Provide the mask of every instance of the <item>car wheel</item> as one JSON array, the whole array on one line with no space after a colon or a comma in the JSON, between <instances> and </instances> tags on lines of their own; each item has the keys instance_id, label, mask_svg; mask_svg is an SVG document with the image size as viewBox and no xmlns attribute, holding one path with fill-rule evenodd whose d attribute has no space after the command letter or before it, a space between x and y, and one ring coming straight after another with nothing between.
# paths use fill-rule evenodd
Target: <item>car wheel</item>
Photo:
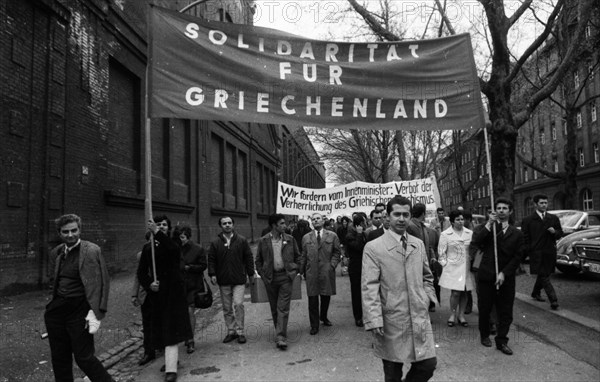
<instances>
[{"instance_id":1,"label":"car wheel","mask_svg":"<svg viewBox=\"0 0 600 382\"><path fill-rule=\"evenodd\" d=\"M581 271L579 268L571 266L563 265L558 265L557 263L556 268L559 270L563 273L568 274L577 274Z\"/></svg>"}]
</instances>

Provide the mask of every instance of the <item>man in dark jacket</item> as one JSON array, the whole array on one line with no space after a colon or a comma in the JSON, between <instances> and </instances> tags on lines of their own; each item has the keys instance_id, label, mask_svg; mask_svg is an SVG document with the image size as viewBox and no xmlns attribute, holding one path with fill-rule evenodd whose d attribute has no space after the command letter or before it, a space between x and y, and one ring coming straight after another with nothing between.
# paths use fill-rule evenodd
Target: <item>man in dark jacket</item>
<instances>
[{"instance_id":1,"label":"man in dark jacket","mask_svg":"<svg viewBox=\"0 0 600 382\"><path fill-rule=\"evenodd\" d=\"M208 254L208 273L213 284L218 284L221 296L224 317L228 332L222 343L227 343L236 339L241 344L246 343L246 338L244 334L244 308L243 304L246 280L252 283L254 274L254 263L252 254L246 238L234 232L234 220L230 217L222 217L218 220L222 231L215 240L211 243Z\"/></svg>"},{"instance_id":2,"label":"man in dark jacket","mask_svg":"<svg viewBox=\"0 0 600 382\"><path fill-rule=\"evenodd\" d=\"M361 286L362 264L363 250L367 240L367 236L365 232L365 227L366 223L362 215L355 215L353 222L353 228L348 230L345 241L346 243L346 254L349 259L348 273L350 279L352 308L356 326L363 327L363 314L362 307ZM382 214L378 213L379 217Z\"/></svg>"},{"instance_id":3,"label":"man in dark jacket","mask_svg":"<svg viewBox=\"0 0 600 382\"><path fill-rule=\"evenodd\" d=\"M529 256L530 262L530 270L531 274L537 274L536 282L533 288L531 295L534 299L541 302L545 301L540 294L542 288L545 290L553 310L558 309L557 295L550 281L550 276L554 271L557 256L556 241L562 237L563 233L559 219L554 215L547 213L548 203L548 196L541 194L534 196L533 200L536 210L533 214L523 219L522 224L522 231L524 235L526 252Z\"/></svg>"},{"instance_id":4,"label":"man in dark jacket","mask_svg":"<svg viewBox=\"0 0 600 382\"><path fill-rule=\"evenodd\" d=\"M269 301L277 338L276 346L281 350L287 350L287 327L294 280L298 273L301 260L301 254L293 237L285 233L286 225L284 214L274 214L269 217L269 223L272 228L271 232L263 236L258 245L256 261L256 269L264 282Z\"/></svg>"},{"instance_id":5,"label":"man in dark jacket","mask_svg":"<svg viewBox=\"0 0 600 382\"><path fill-rule=\"evenodd\" d=\"M505 198L498 198L495 202L495 212L490 214L490 218L483 229L474 232L471 244L481 249L483 254L477 275L478 282L477 289L479 313L479 328L482 346L491 347L489 318L492 308L495 304L497 311L497 333L495 340L497 349L507 355L512 355L513 351L508 346L508 332L513 319L513 310L516 281L515 272L521 261L524 243L522 232L509 224L509 218L513 211L513 202ZM497 262L498 268L496 271L493 226L496 225Z\"/></svg>"},{"instance_id":6,"label":"man in dark jacket","mask_svg":"<svg viewBox=\"0 0 600 382\"><path fill-rule=\"evenodd\" d=\"M109 278L106 266L100 249L96 244L80 239L81 229L81 218L73 213L59 217L55 221L57 231L63 243L52 250L50 259L55 259L53 282L53 298L46 307L44 318L50 345L52 365L56 381L73 381L73 370L72 361L73 357L81 370L93 381L113 381L102 364L94 355L94 335L107 311L109 288Z\"/></svg>"},{"instance_id":7,"label":"man in dark jacket","mask_svg":"<svg viewBox=\"0 0 600 382\"><path fill-rule=\"evenodd\" d=\"M171 228L171 222L167 216L159 215L148 221L147 228L154 234L154 239L143 247L141 256L137 271L137 276L141 286L146 290L151 301L151 328L152 345L154 349L164 348L165 360L165 381L177 381L178 353L178 344L193 337L187 307L184 283L181 270L182 266L180 248L170 236ZM152 245L154 245L154 261L156 272L155 277L152 256Z\"/></svg>"}]
</instances>

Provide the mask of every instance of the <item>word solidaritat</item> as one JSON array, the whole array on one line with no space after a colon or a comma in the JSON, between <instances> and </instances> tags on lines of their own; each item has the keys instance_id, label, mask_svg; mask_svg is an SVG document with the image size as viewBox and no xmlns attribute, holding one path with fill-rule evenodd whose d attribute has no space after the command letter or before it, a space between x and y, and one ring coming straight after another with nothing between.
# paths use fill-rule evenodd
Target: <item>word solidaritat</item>
<instances>
[{"instance_id":1,"label":"word solidaritat","mask_svg":"<svg viewBox=\"0 0 600 382\"><path fill-rule=\"evenodd\" d=\"M200 19L158 7L152 7L150 57L150 81L151 117L242 121L263 123L307 125L351 129L419 129L423 130L464 129L483 126L484 122L480 92L469 35L465 34L438 39L402 42L355 43L314 41L272 29Z\"/></svg>"}]
</instances>

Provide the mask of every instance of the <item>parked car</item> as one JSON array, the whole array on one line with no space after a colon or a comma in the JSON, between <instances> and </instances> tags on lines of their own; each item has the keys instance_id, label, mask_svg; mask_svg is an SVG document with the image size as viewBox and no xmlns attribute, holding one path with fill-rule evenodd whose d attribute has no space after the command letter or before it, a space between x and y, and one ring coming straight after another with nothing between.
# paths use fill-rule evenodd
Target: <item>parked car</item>
<instances>
[{"instance_id":1,"label":"parked car","mask_svg":"<svg viewBox=\"0 0 600 382\"><path fill-rule=\"evenodd\" d=\"M592 240L579 241L574 243L574 252L576 253L579 260L581 269L584 273L589 274L600 277L600 239L590 239Z\"/></svg>"},{"instance_id":2,"label":"parked car","mask_svg":"<svg viewBox=\"0 0 600 382\"><path fill-rule=\"evenodd\" d=\"M596 226L600 226L600 211L590 211L568 210L552 210L547 212L553 214L559 218L564 235L567 235L577 231L584 230Z\"/></svg>"},{"instance_id":3,"label":"parked car","mask_svg":"<svg viewBox=\"0 0 600 382\"><path fill-rule=\"evenodd\" d=\"M557 243L557 261L556 268L563 273L570 274L575 274L581 272L580 263L576 253L573 250L574 243L579 242L584 242L593 239L600 239L600 226L599 226L588 229L572 233L561 238Z\"/></svg>"}]
</instances>

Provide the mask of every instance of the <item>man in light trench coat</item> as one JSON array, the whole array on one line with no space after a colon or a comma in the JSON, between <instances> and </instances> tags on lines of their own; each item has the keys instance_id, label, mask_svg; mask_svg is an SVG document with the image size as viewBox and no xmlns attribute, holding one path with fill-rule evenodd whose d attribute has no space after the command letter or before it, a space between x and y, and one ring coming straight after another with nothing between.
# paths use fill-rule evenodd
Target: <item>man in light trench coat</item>
<instances>
[{"instance_id":1,"label":"man in light trench coat","mask_svg":"<svg viewBox=\"0 0 600 382\"><path fill-rule=\"evenodd\" d=\"M301 273L305 275L309 309L310 331L311 336L317 334L319 330L319 320L326 326L331 326L332 324L328 317L328 310L331 296L336 294L335 269L340 260L341 251L339 237L333 232L323 229L323 218L321 214L315 213L311 218L314 230L306 234L302 239L302 245Z\"/></svg>"},{"instance_id":2,"label":"man in light trench coat","mask_svg":"<svg viewBox=\"0 0 600 382\"><path fill-rule=\"evenodd\" d=\"M404 197L396 196L387 204L387 212L390 218L390 229L378 238L366 244L363 256L361 286L362 290L363 318L365 329L373 333L375 355L383 360L385 382L402 381L403 363L411 362L411 367L405 378L405 382L420 381L428 381L433 375L437 362L434 344L434 338L428 311L430 303L438 304L433 284L433 276L429 267L427 254L423 241L406 233L406 228L411 216L411 201Z\"/></svg>"}]
</instances>

